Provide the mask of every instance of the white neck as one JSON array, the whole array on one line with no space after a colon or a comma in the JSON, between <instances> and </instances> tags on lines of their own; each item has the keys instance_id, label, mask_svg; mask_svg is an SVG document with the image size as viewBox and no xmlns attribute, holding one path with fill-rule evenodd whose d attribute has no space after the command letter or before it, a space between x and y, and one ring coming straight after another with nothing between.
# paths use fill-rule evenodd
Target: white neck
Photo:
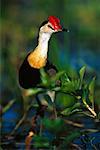
<instances>
[{"instance_id":1,"label":"white neck","mask_svg":"<svg viewBox=\"0 0 100 150\"><path fill-rule=\"evenodd\" d=\"M40 33L39 35L38 46L40 50L40 52L43 57L46 56L47 56L48 48L48 42L51 36L51 33Z\"/></svg>"},{"instance_id":2,"label":"white neck","mask_svg":"<svg viewBox=\"0 0 100 150\"><path fill-rule=\"evenodd\" d=\"M50 38L52 33L46 33L48 32L44 33L46 32L40 32L39 35L38 45L34 51L32 51L28 57L28 61L31 67L38 68L38 69L45 66L46 64L47 58L48 46L48 42Z\"/></svg>"}]
</instances>

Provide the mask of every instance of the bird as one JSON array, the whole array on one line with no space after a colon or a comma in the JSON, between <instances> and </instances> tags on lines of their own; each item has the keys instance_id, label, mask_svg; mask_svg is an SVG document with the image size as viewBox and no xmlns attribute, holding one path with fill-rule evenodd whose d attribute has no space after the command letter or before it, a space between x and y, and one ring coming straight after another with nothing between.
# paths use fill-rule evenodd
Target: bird
<instances>
[{"instance_id":1,"label":"bird","mask_svg":"<svg viewBox=\"0 0 100 150\"><path fill-rule=\"evenodd\" d=\"M19 74L18 76L19 84L22 88L26 89L33 88L37 86L38 86L41 81L41 77L40 70L42 68L51 76L52 73L55 74L59 71L58 70L56 66L52 63L50 62L48 58L49 42L52 34L55 33L63 31L68 32L68 29L62 27L60 23L60 20L55 16L49 16L46 21L43 22L39 28L38 39L37 45L35 49L30 51L25 58L21 65L19 69Z\"/></svg>"}]
</instances>

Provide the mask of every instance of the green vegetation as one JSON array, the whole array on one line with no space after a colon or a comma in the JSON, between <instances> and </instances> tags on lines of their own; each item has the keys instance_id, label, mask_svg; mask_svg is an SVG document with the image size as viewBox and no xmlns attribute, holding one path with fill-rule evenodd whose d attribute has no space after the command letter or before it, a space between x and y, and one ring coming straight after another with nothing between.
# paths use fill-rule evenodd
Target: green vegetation
<instances>
[{"instance_id":1,"label":"green vegetation","mask_svg":"<svg viewBox=\"0 0 100 150\"><path fill-rule=\"evenodd\" d=\"M66 71L60 72L58 72L56 76L54 78L50 77L45 73L43 69L40 70L41 74L41 79L42 79L40 84L43 88L28 89L26 95L24 95L24 100L25 98L23 105L25 105L24 113L22 119L19 120L11 134L12 135L16 134L16 132L20 126L27 119L27 115L31 108L34 110L36 110L36 114L32 117L31 125L31 129L28 136L26 138L26 147L41 148L65 149L63 148L72 146L74 148L73 140L85 134L86 134L87 129L81 130L84 126L84 124L76 122L81 119L77 119L77 121L73 119L69 119L70 117L81 118L88 116L89 118L93 118L94 122L99 119L99 112L95 113L94 102L94 92L95 78L94 78L89 82L84 79L85 77L86 68L82 67L77 75L77 77L71 78L73 77L68 77ZM38 102L37 99L33 101L32 99L32 95L38 95L36 96L43 95L39 98ZM9 109L12 104L10 104L14 101L12 101L4 109L5 110ZM87 132L91 133L96 132L99 130L97 128L96 130L91 130ZM60 78L60 84L58 87L57 82ZM32 132L32 135L30 135L30 132ZM91 146L93 146L92 144L91 142ZM71 125L71 127L68 126ZM52 136L52 138L49 137ZM54 93L53 95L51 94ZM59 95L58 97L56 96ZM31 104L30 102L31 99ZM37 105L36 103L37 100Z\"/></svg>"},{"instance_id":2,"label":"green vegetation","mask_svg":"<svg viewBox=\"0 0 100 150\"><path fill-rule=\"evenodd\" d=\"M21 108L19 111L15 110L19 116L17 119L15 127L7 136L13 135L14 139L16 134L22 134L24 128L25 130L24 140L26 138L27 147L41 148L45 149L49 147L51 149L63 149L66 147L70 149L78 148L78 145L73 143L74 140L84 135L86 137L83 141L83 146L90 141L92 148L96 149L95 145L92 142L95 138L87 138L88 134L95 133L99 131L99 126L97 126L97 122L99 122L100 115L99 111L100 107L100 63L99 59L100 53L100 9L99 0L87 0L83 1L77 0L76 1L70 0L63 0L62 2L59 0L35 0L31 1L23 0L17 1L19 0L1 0L0 31L0 37L1 41L0 54L0 72L1 76L0 81L1 86L0 113L2 113L1 123L0 125L3 130L5 127L5 120L9 121L9 117L4 118L9 111L17 103ZM20 88L18 82L18 70L21 63L29 51L33 49L36 45L36 39L38 32L39 25L50 15L54 15L60 18L61 22L70 32L66 34L64 33L59 33L52 36L49 49L49 60L55 64L59 71L55 77L51 78L41 68L41 84L39 84L45 88L36 88L25 91ZM93 128L86 127L83 120L87 118L93 122L94 126ZM39 96L41 104L38 103L35 98L37 94ZM32 108L33 113L30 120L28 115ZM32 126L32 136L30 136L29 131ZM60 85L56 84L60 78ZM6 135L2 133L4 141ZM18 133L20 126L22 132ZM27 129L24 125L28 124ZM36 116L37 112L39 116ZM2 143L0 148L3 146Z\"/></svg>"}]
</instances>

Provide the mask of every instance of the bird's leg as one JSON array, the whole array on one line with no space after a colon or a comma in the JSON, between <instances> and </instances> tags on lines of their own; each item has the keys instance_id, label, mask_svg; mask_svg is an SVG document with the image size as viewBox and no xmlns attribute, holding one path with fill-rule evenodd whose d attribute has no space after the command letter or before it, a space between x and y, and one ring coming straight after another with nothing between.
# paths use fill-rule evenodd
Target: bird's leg
<instances>
[{"instance_id":1,"label":"bird's leg","mask_svg":"<svg viewBox=\"0 0 100 150\"><path fill-rule=\"evenodd\" d=\"M47 105L43 104L42 103L40 99L39 100L39 95L36 95L36 99L39 106L37 110L36 116L36 120L37 120L39 116L40 118L40 129L39 133L41 136L42 132L42 119L44 116L45 111L47 107Z\"/></svg>"},{"instance_id":2,"label":"bird's leg","mask_svg":"<svg viewBox=\"0 0 100 150\"><path fill-rule=\"evenodd\" d=\"M53 110L55 118L56 120L57 118L57 113L55 104L56 92L54 91L49 91L51 90L47 91L47 93L51 99L53 106Z\"/></svg>"},{"instance_id":3,"label":"bird's leg","mask_svg":"<svg viewBox=\"0 0 100 150\"><path fill-rule=\"evenodd\" d=\"M36 112L37 118L38 116L42 118L44 117L44 115L45 111L47 107L47 103L42 103L38 96L36 94L36 99L39 106L37 110L37 114Z\"/></svg>"},{"instance_id":4,"label":"bird's leg","mask_svg":"<svg viewBox=\"0 0 100 150\"><path fill-rule=\"evenodd\" d=\"M53 108L55 119L57 119L57 112L55 102L56 94L57 93L53 91L54 93L54 99L53 104Z\"/></svg>"},{"instance_id":5,"label":"bird's leg","mask_svg":"<svg viewBox=\"0 0 100 150\"><path fill-rule=\"evenodd\" d=\"M36 100L39 106L40 108L42 104L41 103L37 94L36 95Z\"/></svg>"}]
</instances>

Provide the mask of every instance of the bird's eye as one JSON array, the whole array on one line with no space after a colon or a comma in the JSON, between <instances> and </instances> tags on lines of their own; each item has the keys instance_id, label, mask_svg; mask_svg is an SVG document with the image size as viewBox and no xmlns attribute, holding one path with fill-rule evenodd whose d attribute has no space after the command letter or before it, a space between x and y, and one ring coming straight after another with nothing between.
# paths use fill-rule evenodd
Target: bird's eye
<instances>
[{"instance_id":1,"label":"bird's eye","mask_svg":"<svg viewBox=\"0 0 100 150\"><path fill-rule=\"evenodd\" d=\"M54 30L49 24L48 27L52 29L53 30Z\"/></svg>"}]
</instances>

